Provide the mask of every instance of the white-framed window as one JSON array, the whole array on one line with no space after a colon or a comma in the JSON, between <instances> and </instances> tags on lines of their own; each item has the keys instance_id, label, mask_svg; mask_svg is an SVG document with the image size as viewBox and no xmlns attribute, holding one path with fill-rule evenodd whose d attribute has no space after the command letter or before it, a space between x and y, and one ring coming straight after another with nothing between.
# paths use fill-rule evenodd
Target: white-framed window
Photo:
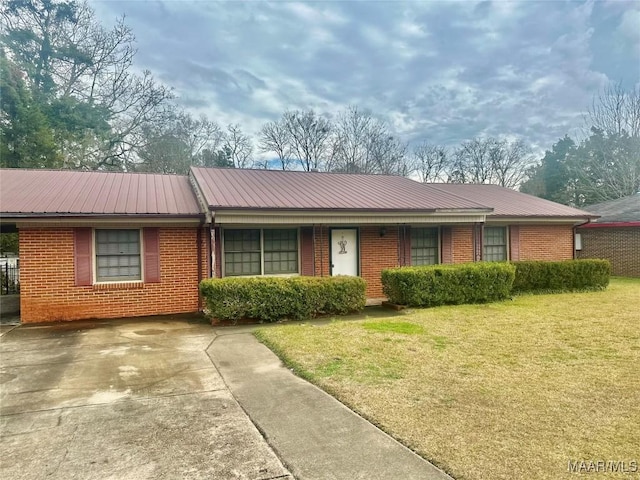
<instances>
[{"instance_id":1,"label":"white-framed window","mask_svg":"<svg viewBox=\"0 0 640 480\"><path fill-rule=\"evenodd\" d=\"M299 273L299 255L298 232L297 228L275 228L271 229L225 229L223 233L224 265L224 276L275 275L289 275Z\"/></svg>"},{"instance_id":2,"label":"white-framed window","mask_svg":"<svg viewBox=\"0 0 640 480\"><path fill-rule=\"evenodd\" d=\"M125 282L142 280L141 235L140 229L95 229L95 270L96 282Z\"/></svg>"},{"instance_id":3,"label":"white-framed window","mask_svg":"<svg viewBox=\"0 0 640 480\"><path fill-rule=\"evenodd\" d=\"M438 228L415 228L411 227L411 265L417 266L420 265L429 265L439 263L438 232Z\"/></svg>"},{"instance_id":4,"label":"white-framed window","mask_svg":"<svg viewBox=\"0 0 640 480\"><path fill-rule=\"evenodd\" d=\"M484 241L484 245L483 260L488 261L507 261L507 228L503 226L495 226L489 227L485 226L483 235Z\"/></svg>"}]
</instances>

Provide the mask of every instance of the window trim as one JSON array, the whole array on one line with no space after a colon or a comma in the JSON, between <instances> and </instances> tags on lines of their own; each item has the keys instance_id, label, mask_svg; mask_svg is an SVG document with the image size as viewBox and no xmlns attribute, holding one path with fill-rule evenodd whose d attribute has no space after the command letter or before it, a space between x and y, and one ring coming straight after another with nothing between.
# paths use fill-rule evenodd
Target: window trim
<instances>
[{"instance_id":1,"label":"window trim","mask_svg":"<svg viewBox=\"0 0 640 480\"><path fill-rule=\"evenodd\" d=\"M230 228L221 228L220 243L220 248L221 256L220 260L221 266L221 274L223 278L227 276L226 272L225 243L225 232L228 230L232 231L243 230L258 230L260 242L260 274L244 275L229 275L228 278L245 278L268 277L283 277L281 278L301 276L301 247L300 226L277 226L273 227L243 226L238 228L234 227ZM297 273L264 274L264 230L296 230L297 260Z\"/></svg>"},{"instance_id":2,"label":"window trim","mask_svg":"<svg viewBox=\"0 0 640 480\"><path fill-rule=\"evenodd\" d=\"M410 266L417 266L438 265L442 263L442 247L441 243L442 241L441 230L440 226L411 226L409 234L409 248ZM436 237L435 246L436 251L435 258L436 262L432 264L419 264L421 265L414 264L413 257L413 235L415 230L421 230L424 229L435 230Z\"/></svg>"},{"instance_id":3,"label":"window trim","mask_svg":"<svg viewBox=\"0 0 640 480\"><path fill-rule=\"evenodd\" d=\"M493 262L506 262L510 261L510 232L509 225L503 224L492 224L488 225L484 224L482 231L482 261ZM502 260L487 260L485 252L486 243L486 234L485 230L488 228L502 228L504 232L505 244L505 258Z\"/></svg>"},{"instance_id":4,"label":"window trim","mask_svg":"<svg viewBox=\"0 0 640 480\"><path fill-rule=\"evenodd\" d=\"M99 228L92 228L92 264L93 276L92 274L93 285L124 284L140 284L144 283L144 274L145 270L144 257L144 247L143 228L101 227ZM138 234L140 250L139 254L140 258L140 279L130 280L98 280L97 252L96 235L96 230L137 230Z\"/></svg>"}]
</instances>

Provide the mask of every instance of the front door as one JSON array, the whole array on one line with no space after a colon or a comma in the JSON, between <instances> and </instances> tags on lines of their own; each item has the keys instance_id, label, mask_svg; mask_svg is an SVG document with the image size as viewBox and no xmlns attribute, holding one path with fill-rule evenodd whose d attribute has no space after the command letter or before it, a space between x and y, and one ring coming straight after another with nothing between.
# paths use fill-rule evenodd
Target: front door
<instances>
[{"instance_id":1,"label":"front door","mask_svg":"<svg viewBox=\"0 0 640 480\"><path fill-rule=\"evenodd\" d=\"M358 240L357 229L352 228L348 229L331 229L331 275L343 275L358 276Z\"/></svg>"}]
</instances>

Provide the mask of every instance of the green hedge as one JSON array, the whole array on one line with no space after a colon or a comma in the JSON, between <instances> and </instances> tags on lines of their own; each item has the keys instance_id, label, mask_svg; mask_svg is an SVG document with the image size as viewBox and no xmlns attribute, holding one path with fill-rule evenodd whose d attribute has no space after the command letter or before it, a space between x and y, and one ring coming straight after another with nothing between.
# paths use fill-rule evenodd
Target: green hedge
<instances>
[{"instance_id":1,"label":"green hedge","mask_svg":"<svg viewBox=\"0 0 640 480\"><path fill-rule=\"evenodd\" d=\"M382 281L384 293L391 303L416 307L427 307L451 304L482 303L505 299L509 297L515 274L515 267L507 263L484 263L477 263L394 268L382 271Z\"/></svg>"},{"instance_id":2,"label":"green hedge","mask_svg":"<svg viewBox=\"0 0 640 480\"><path fill-rule=\"evenodd\" d=\"M605 289L609 283L611 267L607 260L589 259L580 259L554 262L536 261L525 261L513 262L516 268L516 274L513 286L513 293L544 293L580 291Z\"/></svg>"},{"instance_id":3,"label":"green hedge","mask_svg":"<svg viewBox=\"0 0 640 480\"><path fill-rule=\"evenodd\" d=\"M203 280L200 285L200 292L206 304L208 316L221 320L251 319L270 322L286 318L291 319L306 319L325 314L345 314L362 310L366 302L365 290L367 285L360 277L291 277L287 278L269 277L254 277L252 278L228 278Z\"/></svg>"}]
</instances>

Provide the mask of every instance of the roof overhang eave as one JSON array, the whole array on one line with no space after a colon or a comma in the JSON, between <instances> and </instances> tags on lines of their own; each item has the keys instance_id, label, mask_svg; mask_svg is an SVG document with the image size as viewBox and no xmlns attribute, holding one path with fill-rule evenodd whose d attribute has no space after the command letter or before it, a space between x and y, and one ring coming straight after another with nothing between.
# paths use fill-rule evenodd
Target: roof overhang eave
<instances>
[{"instance_id":1,"label":"roof overhang eave","mask_svg":"<svg viewBox=\"0 0 640 480\"><path fill-rule=\"evenodd\" d=\"M429 211L386 210L380 211L364 210L266 210L245 209L241 210L214 210L215 223L225 225L266 225L270 224L289 225L380 225L403 224L460 224L481 223L485 221L486 216L484 212L461 210L455 212Z\"/></svg>"},{"instance_id":2,"label":"roof overhang eave","mask_svg":"<svg viewBox=\"0 0 640 480\"><path fill-rule=\"evenodd\" d=\"M550 223L559 224L557 223L574 224L588 222L600 217L594 215L574 216L556 216L534 215L487 215L487 223L512 223L516 224L521 223L535 224L544 223Z\"/></svg>"},{"instance_id":3,"label":"roof overhang eave","mask_svg":"<svg viewBox=\"0 0 640 480\"><path fill-rule=\"evenodd\" d=\"M205 220L205 214L71 214L49 213L3 213L0 217L0 224L57 224L61 225L70 224L83 224L94 223L98 224L109 223L113 223L124 224L128 223L141 224L159 224L163 223L172 224L202 224Z\"/></svg>"},{"instance_id":4,"label":"roof overhang eave","mask_svg":"<svg viewBox=\"0 0 640 480\"><path fill-rule=\"evenodd\" d=\"M248 207L222 206L209 205L209 212L222 212L226 213L233 212L248 214L254 213L259 214L287 214L294 213L298 215L303 215L307 213L319 214L317 213L333 214L338 212L344 214L378 214L383 213L396 214L400 213L413 215L418 214L478 214L487 215L494 211L492 208L434 208L427 209L421 208L412 209L400 208L302 208Z\"/></svg>"}]
</instances>

